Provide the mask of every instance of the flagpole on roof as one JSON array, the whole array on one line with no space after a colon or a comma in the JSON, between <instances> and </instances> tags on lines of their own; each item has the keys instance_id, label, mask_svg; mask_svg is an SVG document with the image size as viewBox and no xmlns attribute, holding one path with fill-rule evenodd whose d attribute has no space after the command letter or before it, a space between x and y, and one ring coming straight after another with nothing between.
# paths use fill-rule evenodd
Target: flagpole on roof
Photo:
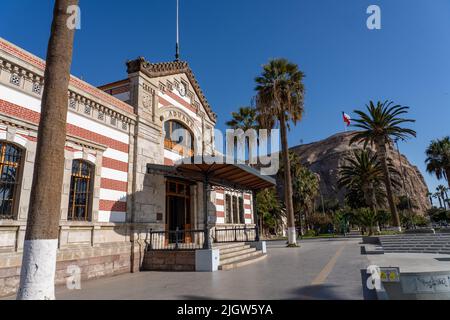
<instances>
[{"instance_id":1,"label":"flagpole on roof","mask_svg":"<svg viewBox=\"0 0 450 320\"><path fill-rule=\"evenodd\" d=\"M178 61L179 61L180 56L179 39L179 0L176 0L176 51L175 60Z\"/></svg>"}]
</instances>

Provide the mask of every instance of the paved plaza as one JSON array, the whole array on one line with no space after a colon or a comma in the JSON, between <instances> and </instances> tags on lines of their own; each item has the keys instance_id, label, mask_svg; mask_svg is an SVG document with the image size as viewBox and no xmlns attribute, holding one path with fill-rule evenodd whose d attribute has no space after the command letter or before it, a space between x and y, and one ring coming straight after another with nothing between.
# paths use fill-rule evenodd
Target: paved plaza
<instances>
[{"instance_id":1,"label":"paved plaza","mask_svg":"<svg viewBox=\"0 0 450 320\"><path fill-rule=\"evenodd\" d=\"M269 242L268 247L268 258L261 262L234 270L211 273L177 272L145 272L134 274L129 274L82 283L82 290L71 291L64 288L57 288L57 299L108 299L120 300L125 299L241 299L248 300L281 299L352 299L359 300L364 299L361 271L366 269L369 263L368 259L360 253L360 239L319 239L302 241L299 249L285 248L285 242Z\"/></svg>"}]
</instances>

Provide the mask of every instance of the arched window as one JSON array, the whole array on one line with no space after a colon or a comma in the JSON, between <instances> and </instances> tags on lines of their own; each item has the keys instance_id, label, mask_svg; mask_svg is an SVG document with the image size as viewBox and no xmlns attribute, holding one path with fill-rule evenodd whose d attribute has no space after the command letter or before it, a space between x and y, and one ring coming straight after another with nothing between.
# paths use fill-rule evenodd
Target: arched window
<instances>
[{"instance_id":1,"label":"arched window","mask_svg":"<svg viewBox=\"0 0 450 320\"><path fill-rule=\"evenodd\" d=\"M19 196L20 188L19 190L21 169L22 163L22 149L10 143L0 141L0 215L0 219L14 219L15 209Z\"/></svg>"},{"instance_id":2,"label":"arched window","mask_svg":"<svg viewBox=\"0 0 450 320\"><path fill-rule=\"evenodd\" d=\"M94 166L87 162L82 160L74 160L72 165L71 184L69 202L68 221L88 221L90 218L90 214L92 203L92 194L94 175Z\"/></svg>"},{"instance_id":3,"label":"arched window","mask_svg":"<svg viewBox=\"0 0 450 320\"><path fill-rule=\"evenodd\" d=\"M194 154L194 138L190 130L186 126L179 122L170 120L165 122L164 129L165 127L165 148L186 157L192 157Z\"/></svg>"}]
</instances>

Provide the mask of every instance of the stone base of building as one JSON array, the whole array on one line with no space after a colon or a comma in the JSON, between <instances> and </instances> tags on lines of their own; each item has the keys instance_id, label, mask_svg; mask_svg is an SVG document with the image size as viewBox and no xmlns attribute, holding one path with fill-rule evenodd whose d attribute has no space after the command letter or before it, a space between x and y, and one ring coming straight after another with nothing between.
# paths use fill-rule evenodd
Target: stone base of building
<instances>
[{"instance_id":1,"label":"stone base of building","mask_svg":"<svg viewBox=\"0 0 450 320\"><path fill-rule=\"evenodd\" d=\"M58 252L56 275L56 285L66 285L67 279L71 277L73 270L79 268L81 279L81 286L85 280L97 279L103 277L117 275L131 272L131 257L132 247L131 243L120 242L104 244L94 247L82 246L63 249ZM8 254L1 254L0 265L0 297L4 297L14 295L17 291L19 285L22 257L22 253L12 253ZM139 253L135 256L139 257Z\"/></svg>"},{"instance_id":2,"label":"stone base of building","mask_svg":"<svg viewBox=\"0 0 450 320\"><path fill-rule=\"evenodd\" d=\"M194 250L192 251L150 251L145 253L142 269L146 271L196 271L196 254Z\"/></svg>"}]
</instances>

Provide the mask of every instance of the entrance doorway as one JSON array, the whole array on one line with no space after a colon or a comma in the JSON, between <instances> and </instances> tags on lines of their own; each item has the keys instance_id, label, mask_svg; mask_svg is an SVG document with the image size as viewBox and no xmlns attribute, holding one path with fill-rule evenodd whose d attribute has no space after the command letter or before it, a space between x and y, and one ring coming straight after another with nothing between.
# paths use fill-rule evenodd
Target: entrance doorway
<instances>
[{"instance_id":1,"label":"entrance doorway","mask_svg":"<svg viewBox=\"0 0 450 320\"><path fill-rule=\"evenodd\" d=\"M169 243L176 243L176 235L173 231L179 230L185 232L178 233L178 241L188 243L192 241L190 232L191 228L191 216L190 203L191 199L190 192L190 184L186 182L174 180L167 180L166 185L166 231L169 231Z\"/></svg>"}]
</instances>

